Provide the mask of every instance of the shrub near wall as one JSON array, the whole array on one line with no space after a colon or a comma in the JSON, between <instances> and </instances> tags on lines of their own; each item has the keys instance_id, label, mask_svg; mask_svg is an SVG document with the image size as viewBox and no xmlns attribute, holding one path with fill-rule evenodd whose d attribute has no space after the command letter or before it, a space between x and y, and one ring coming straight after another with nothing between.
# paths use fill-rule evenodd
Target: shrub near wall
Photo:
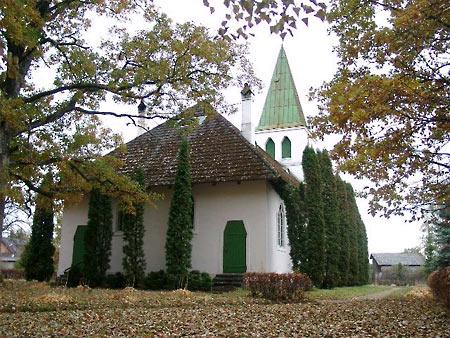
<instances>
[{"instance_id":1,"label":"shrub near wall","mask_svg":"<svg viewBox=\"0 0 450 338\"><path fill-rule=\"evenodd\" d=\"M312 287L312 283L310 279L307 275L299 273L289 273L285 274L269 273L246 273L243 280L243 284L251 293L253 297L261 297L275 301L301 301L304 297L304 291L310 290Z\"/></svg>"},{"instance_id":2,"label":"shrub near wall","mask_svg":"<svg viewBox=\"0 0 450 338\"><path fill-rule=\"evenodd\" d=\"M24 270L18 269L1 269L0 271L0 275L5 279L24 279Z\"/></svg>"},{"instance_id":3,"label":"shrub near wall","mask_svg":"<svg viewBox=\"0 0 450 338\"><path fill-rule=\"evenodd\" d=\"M155 272L150 272L144 279L144 288L148 290L173 290L179 288L177 276L173 274L169 274L162 270ZM194 270L189 273L187 279L187 289L191 291L210 291L212 286L212 281L211 276L207 273Z\"/></svg>"},{"instance_id":4,"label":"shrub near wall","mask_svg":"<svg viewBox=\"0 0 450 338\"><path fill-rule=\"evenodd\" d=\"M432 291L436 299L444 304L450 312L450 266L431 273L428 278L428 284Z\"/></svg>"}]
</instances>

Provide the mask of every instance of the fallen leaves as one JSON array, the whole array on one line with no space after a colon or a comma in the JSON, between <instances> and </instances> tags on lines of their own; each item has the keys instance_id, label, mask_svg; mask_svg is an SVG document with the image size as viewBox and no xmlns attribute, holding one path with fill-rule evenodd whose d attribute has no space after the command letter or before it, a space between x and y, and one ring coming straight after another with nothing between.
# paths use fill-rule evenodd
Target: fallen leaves
<instances>
[{"instance_id":1,"label":"fallen leaves","mask_svg":"<svg viewBox=\"0 0 450 338\"><path fill-rule=\"evenodd\" d=\"M411 292L405 297L365 300L308 302L297 304L275 304L233 294L220 295L197 293L187 293L181 290L170 292L150 292L135 290L95 290L84 292L76 289L44 288L32 288L35 295L29 299L17 298L17 310L2 307L0 315L0 336L113 336L140 336L165 335L178 336L184 335L205 336L345 336L359 337L396 336L445 337L450 331L450 324L444 310L433 302L430 297L422 297L423 291ZM0 289L0 301L6 301L12 297L22 296L30 297L30 293L25 292L19 288ZM56 305L57 310L19 310L30 301Z\"/></svg>"}]
</instances>

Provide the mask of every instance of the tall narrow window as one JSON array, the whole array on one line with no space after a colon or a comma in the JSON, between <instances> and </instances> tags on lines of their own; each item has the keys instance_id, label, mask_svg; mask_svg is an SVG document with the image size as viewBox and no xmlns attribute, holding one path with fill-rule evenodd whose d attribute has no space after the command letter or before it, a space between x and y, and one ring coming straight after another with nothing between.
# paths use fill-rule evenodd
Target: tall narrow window
<instances>
[{"instance_id":1,"label":"tall narrow window","mask_svg":"<svg viewBox=\"0 0 450 338\"><path fill-rule=\"evenodd\" d=\"M291 158L291 142L289 138L285 136L282 142L282 158Z\"/></svg>"},{"instance_id":2,"label":"tall narrow window","mask_svg":"<svg viewBox=\"0 0 450 338\"><path fill-rule=\"evenodd\" d=\"M266 143L266 151L271 157L275 158L275 145L274 141L270 138L269 138Z\"/></svg>"},{"instance_id":3,"label":"tall narrow window","mask_svg":"<svg viewBox=\"0 0 450 338\"><path fill-rule=\"evenodd\" d=\"M119 232L123 231L123 225L126 217L126 213L122 210L121 210L119 206L119 209L117 213L116 223L116 227L115 231Z\"/></svg>"},{"instance_id":4,"label":"tall narrow window","mask_svg":"<svg viewBox=\"0 0 450 338\"><path fill-rule=\"evenodd\" d=\"M279 247L283 247L286 245L285 244L286 222L284 209L282 204L281 204L278 211L277 216L277 242Z\"/></svg>"}]
</instances>

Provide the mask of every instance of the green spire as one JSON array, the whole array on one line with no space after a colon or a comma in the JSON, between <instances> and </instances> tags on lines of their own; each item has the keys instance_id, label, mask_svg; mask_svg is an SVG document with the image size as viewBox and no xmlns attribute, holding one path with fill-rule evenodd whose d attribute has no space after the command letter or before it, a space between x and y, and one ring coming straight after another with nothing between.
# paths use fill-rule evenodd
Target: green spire
<instances>
[{"instance_id":1,"label":"green spire","mask_svg":"<svg viewBox=\"0 0 450 338\"><path fill-rule=\"evenodd\" d=\"M258 126L255 130L263 130L279 128L286 128L302 126L306 126L305 118L303 112L288 62L285 51L282 45L277 60L270 86L265 102L262 114Z\"/></svg>"}]
</instances>

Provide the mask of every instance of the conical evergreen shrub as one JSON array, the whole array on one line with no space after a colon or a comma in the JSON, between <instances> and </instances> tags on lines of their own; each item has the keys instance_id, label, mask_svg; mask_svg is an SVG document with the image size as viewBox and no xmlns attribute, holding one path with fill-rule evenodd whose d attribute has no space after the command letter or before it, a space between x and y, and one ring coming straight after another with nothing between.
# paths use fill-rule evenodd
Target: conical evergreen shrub
<instances>
[{"instance_id":1,"label":"conical evergreen shrub","mask_svg":"<svg viewBox=\"0 0 450 338\"><path fill-rule=\"evenodd\" d=\"M304 245L306 238L306 221L305 198L305 185L301 182L298 188L291 187L288 191L288 196L282 197L285 203L286 209L286 215L288 227L287 231L290 247L290 255L294 271L300 271L302 268L302 264L305 260L305 249Z\"/></svg>"},{"instance_id":2,"label":"conical evergreen shrub","mask_svg":"<svg viewBox=\"0 0 450 338\"><path fill-rule=\"evenodd\" d=\"M349 265L349 276L348 285L352 286L359 284L360 276L360 261L359 238L360 238L359 231L358 217L359 213L357 207L354 192L352 187L350 183L345 183L347 191L347 209L349 212L349 227L348 231L349 235L349 246L350 250Z\"/></svg>"},{"instance_id":3,"label":"conical evergreen shrub","mask_svg":"<svg viewBox=\"0 0 450 338\"><path fill-rule=\"evenodd\" d=\"M338 216L339 220L338 225L337 239L338 243L338 267L339 275L338 286L345 286L349 285L350 277L350 235L351 227L349 222L350 218L350 213L346 186L344 181L336 173L335 177L337 193L338 209L339 211Z\"/></svg>"},{"instance_id":4,"label":"conical evergreen shrub","mask_svg":"<svg viewBox=\"0 0 450 338\"><path fill-rule=\"evenodd\" d=\"M320 166L317 154L314 149L308 146L304 149L302 162L305 181L305 207L307 215L306 239L305 243L306 255L304 262L301 264L303 271L308 274L316 287L322 288L324 280L326 255L325 248L325 232L322 197L322 183L320 173Z\"/></svg>"},{"instance_id":5,"label":"conical evergreen shrub","mask_svg":"<svg viewBox=\"0 0 450 338\"><path fill-rule=\"evenodd\" d=\"M124 243L123 248L123 253L124 253L122 265L123 265L124 272L128 285L135 287L142 284L145 274L145 269L146 265L144 251L143 249L145 228L144 227L144 203L138 203L134 205L134 211L133 213L122 211L125 215L122 226ZM142 170L138 170L134 178L141 188L145 190L144 181L144 173Z\"/></svg>"},{"instance_id":6,"label":"conical evergreen shrub","mask_svg":"<svg viewBox=\"0 0 450 338\"><path fill-rule=\"evenodd\" d=\"M33 218L32 231L30 241L25 249L23 263L25 271L25 278L28 280L49 281L54 272L54 264L53 257L55 250L52 242L53 238L54 224L54 204L53 200L39 193L36 198L35 210ZM41 190L45 190L51 181L51 176L47 174L41 186Z\"/></svg>"},{"instance_id":7,"label":"conical evergreen shrub","mask_svg":"<svg viewBox=\"0 0 450 338\"><path fill-rule=\"evenodd\" d=\"M322 199L325 233L325 270L323 286L325 288L332 288L339 284L339 265L338 267L339 251L339 215L337 195L336 182L333 172L332 163L327 151L324 150L318 153L318 157L320 165L320 169L322 186Z\"/></svg>"},{"instance_id":8,"label":"conical evergreen shrub","mask_svg":"<svg viewBox=\"0 0 450 338\"><path fill-rule=\"evenodd\" d=\"M85 252L83 268L86 281L89 286L95 287L104 285L107 271L110 266L112 231L112 211L111 198L103 194L97 189L93 189L90 195L88 215L88 221L85 238Z\"/></svg>"},{"instance_id":9,"label":"conical evergreen shrub","mask_svg":"<svg viewBox=\"0 0 450 338\"><path fill-rule=\"evenodd\" d=\"M191 266L192 243L193 233L193 200L189 158L189 148L187 140L183 139L181 142L177 159L178 164L173 194L170 207L165 249L166 249L166 263L167 273L176 276L178 287L186 287L188 273Z\"/></svg>"}]
</instances>

